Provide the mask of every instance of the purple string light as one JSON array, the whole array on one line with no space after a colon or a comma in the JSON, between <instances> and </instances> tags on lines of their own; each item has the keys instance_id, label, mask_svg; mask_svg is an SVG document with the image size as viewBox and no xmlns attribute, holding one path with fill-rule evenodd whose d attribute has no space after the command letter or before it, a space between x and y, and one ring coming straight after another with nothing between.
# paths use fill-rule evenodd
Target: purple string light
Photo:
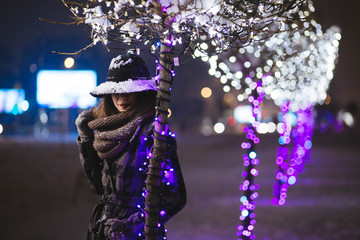
<instances>
[{"instance_id":1,"label":"purple string light","mask_svg":"<svg viewBox=\"0 0 360 240\"><path fill-rule=\"evenodd\" d=\"M261 112L260 104L263 100L264 95L262 87L262 81L258 81L256 87L253 92L253 94L249 96L248 101L252 104L253 108L253 112L254 122L248 125L250 126L244 128L244 132L246 133L246 137L248 141L242 142L241 147L248 152L243 155L243 159L244 163L245 171L243 171L242 176L244 179L243 183L239 187L240 190L243 191L243 195L240 199L241 204L239 208L241 215L240 213L239 219L241 220L241 224L237 226L238 233L237 231L238 240L244 240L255 239L255 235L253 233L255 222L256 224L254 209L255 211L255 201L259 195L256 191L259 189L259 185L254 183L255 178L260 172L255 168L260 162L255 151L255 145L259 143L260 141L256 134L256 129L259 124L259 120Z\"/></svg>"},{"instance_id":2,"label":"purple string light","mask_svg":"<svg viewBox=\"0 0 360 240\"><path fill-rule=\"evenodd\" d=\"M304 164L309 158L312 145L312 138L314 123L312 116L312 106L305 109L299 109L296 113L296 125L292 131L291 129L291 125L286 115L289 111L289 102L280 107L283 115L279 133L280 131L279 145L276 160L276 164L278 168L275 175L276 179L274 186L274 197L271 202L276 205L284 205L286 201L288 187L294 185L297 181L298 174L304 171ZM292 148L290 152L291 147L290 143L292 143Z\"/></svg>"},{"instance_id":3,"label":"purple string light","mask_svg":"<svg viewBox=\"0 0 360 240\"><path fill-rule=\"evenodd\" d=\"M174 169L170 165L166 164L167 160L166 162L162 164L162 182L167 185L175 184L176 179ZM153 148L149 149L150 148L146 148L146 160L144 161L142 166L138 169L141 173L146 174L147 174L149 166L149 161L153 154L152 152ZM146 212L140 204L136 207L142 211L141 217L145 218ZM160 222L158 225L158 231L162 231L167 232L167 230ZM145 202L145 200L147 193L145 186L144 185L142 194L141 194ZM166 135L171 137L174 138L176 137L175 133L171 132L172 131L167 131ZM145 146L148 146L147 142L149 138L143 137L142 141ZM143 232L139 232L138 234L139 240L141 239L145 239ZM165 210L160 210L159 215L163 217L167 214ZM166 236L163 236L162 239L167 239ZM152 136L152 140L154 138L153 134Z\"/></svg>"},{"instance_id":4,"label":"purple string light","mask_svg":"<svg viewBox=\"0 0 360 240\"><path fill-rule=\"evenodd\" d=\"M272 204L279 205L284 205L286 200L288 186L287 181L288 183L288 178L287 171L289 167L288 160L289 151L288 146L291 140L290 135L291 137L291 125L289 119L285 116L289 111L289 101L280 107L282 116L281 121L278 126L278 132L280 133L279 142L280 145L277 150L276 160L276 164L278 168L275 174L276 180L273 188L274 192L273 193L274 197L272 200Z\"/></svg>"},{"instance_id":5,"label":"purple string light","mask_svg":"<svg viewBox=\"0 0 360 240\"><path fill-rule=\"evenodd\" d=\"M297 125L292 132L292 137L294 146L290 160L290 165L294 167L298 173L304 172L304 166L310 157L310 153L312 145L312 138L314 125L314 121L312 115L312 106L305 109L300 109L297 113ZM290 186L291 185L289 181Z\"/></svg>"}]
</instances>

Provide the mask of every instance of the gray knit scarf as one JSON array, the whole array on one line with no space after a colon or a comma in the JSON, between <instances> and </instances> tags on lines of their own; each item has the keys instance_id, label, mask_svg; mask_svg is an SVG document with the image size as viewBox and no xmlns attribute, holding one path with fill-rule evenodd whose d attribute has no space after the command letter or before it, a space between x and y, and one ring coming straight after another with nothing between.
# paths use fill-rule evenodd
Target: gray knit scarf
<instances>
[{"instance_id":1,"label":"gray knit scarf","mask_svg":"<svg viewBox=\"0 0 360 240\"><path fill-rule=\"evenodd\" d=\"M129 116L127 113L118 113L118 114L103 118L99 118L89 122L89 126L94 132L94 141L93 145L98 154L100 158L105 159L113 158L123 150L127 145L139 126L145 121L149 121L153 117L153 113L146 113L136 117Z\"/></svg>"}]
</instances>

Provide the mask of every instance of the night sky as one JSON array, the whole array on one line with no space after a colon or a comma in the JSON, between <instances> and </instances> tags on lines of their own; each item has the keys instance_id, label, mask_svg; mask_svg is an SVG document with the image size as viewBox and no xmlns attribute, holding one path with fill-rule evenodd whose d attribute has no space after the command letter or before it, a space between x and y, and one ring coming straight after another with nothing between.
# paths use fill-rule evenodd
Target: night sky
<instances>
[{"instance_id":1,"label":"night sky","mask_svg":"<svg viewBox=\"0 0 360 240\"><path fill-rule=\"evenodd\" d=\"M27 84L33 88L34 77L29 76L29 65L41 58L43 62L39 64L39 68L60 66L58 63L48 63L50 58L61 63L65 56L51 53L52 50L73 52L82 48L91 42L88 31L82 26L67 26L39 21L40 17L52 20L69 22L71 13L63 6L61 0L19 0L17 1L6 1L3 5L0 17L0 26L2 31L0 41L0 88L8 88L19 82L26 88ZM330 85L329 93L333 104L339 107L344 107L351 101L355 101L360 105L360 82L357 71L360 66L358 58L360 54L359 40L360 24L357 7L346 4L340 4L342 1L332 0L314 0L318 21L322 26L324 31L333 24L341 28L342 38L340 42L339 60L335 70L334 77ZM188 86L197 81L205 82L209 78L206 64L195 60L188 62L182 66L178 67L175 81L180 78L174 87L176 91L181 92L191 88L200 92L200 85ZM100 44L76 57L86 65L95 68L101 79L105 77L110 58L119 53L115 51L108 53L104 47ZM177 92L177 96L186 97L186 95Z\"/></svg>"}]
</instances>

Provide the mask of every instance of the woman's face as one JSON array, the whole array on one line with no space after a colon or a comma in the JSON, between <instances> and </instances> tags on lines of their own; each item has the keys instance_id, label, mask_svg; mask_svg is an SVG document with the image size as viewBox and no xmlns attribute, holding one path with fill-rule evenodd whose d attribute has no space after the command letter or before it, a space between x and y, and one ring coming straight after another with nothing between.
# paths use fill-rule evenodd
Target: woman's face
<instances>
[{"instance_id":1,"label":"woman's face","mask_svg":"<svg viewBox=\"0 0 360 240\"><path fill-rule=\"evenodd\" d=\"M135 103L136 97L136 93L130 93L126 94L112 94L112 100L114 105L120 112L124 112L129 110Z\"/></svg>"}]
</instances>

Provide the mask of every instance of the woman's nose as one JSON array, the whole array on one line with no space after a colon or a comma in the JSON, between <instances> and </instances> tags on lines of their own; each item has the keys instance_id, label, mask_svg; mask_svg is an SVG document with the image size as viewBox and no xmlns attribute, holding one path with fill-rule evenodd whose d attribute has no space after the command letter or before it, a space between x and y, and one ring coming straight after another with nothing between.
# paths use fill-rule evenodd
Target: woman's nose
<instances>
[{"instance_id":1,"label":"woman's nose","mask_svg":"<svg viewBox=\"0 0 360 240\"><path fill-rule=\"evenodd\" d=\"M129 97L125 94L120 94L118 95L117 96L117 100L127 100L128 98Z\"/></svg>"}]
</instances>

